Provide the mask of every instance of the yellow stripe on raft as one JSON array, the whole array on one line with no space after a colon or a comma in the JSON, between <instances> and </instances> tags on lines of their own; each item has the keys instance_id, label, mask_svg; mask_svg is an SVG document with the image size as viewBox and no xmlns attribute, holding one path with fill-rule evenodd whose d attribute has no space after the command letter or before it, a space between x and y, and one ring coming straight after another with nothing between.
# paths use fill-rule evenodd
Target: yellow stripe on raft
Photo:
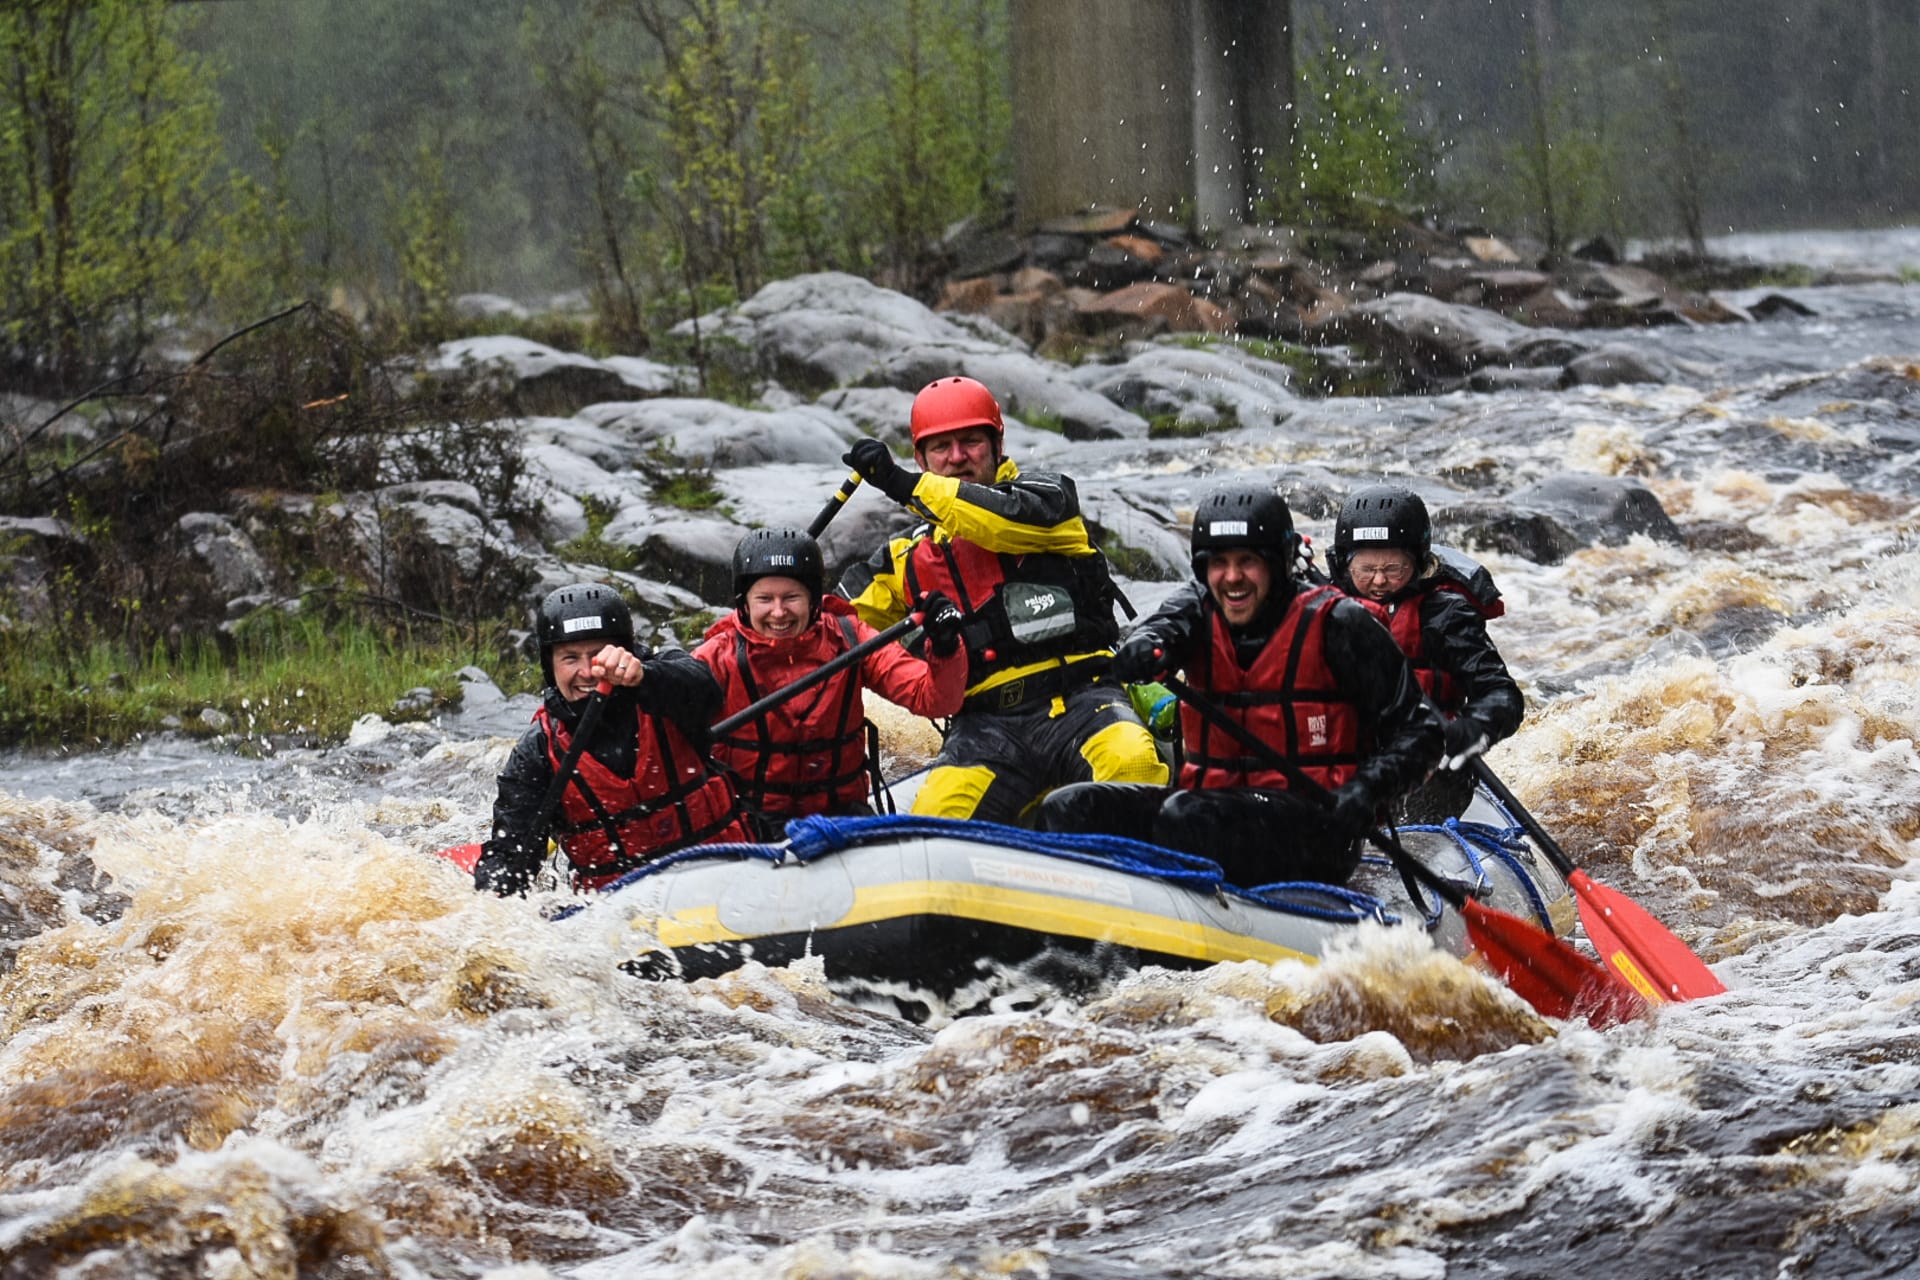
<instances>
[{"instance_id":1,"label":"yellow stripe on raft","mask_svg":"<svg viewBox=\"0 0 1920 1280\"><path fill-rule=\"evenodd\" d=\"M1318 957L1278 944L1217 928L1117 906L995 886L957 882L911 881L857 889L851 909L836 920L816 922L817 928L838 928L922 915L945 916L1127 946L1155 953L1206 962L1295 959L1316 962ZM715 907L701 907L660 919L633 918L631 927L651 933L663 947L675 948L745 939L721 924Z\"/></svg>"}]
</instances>

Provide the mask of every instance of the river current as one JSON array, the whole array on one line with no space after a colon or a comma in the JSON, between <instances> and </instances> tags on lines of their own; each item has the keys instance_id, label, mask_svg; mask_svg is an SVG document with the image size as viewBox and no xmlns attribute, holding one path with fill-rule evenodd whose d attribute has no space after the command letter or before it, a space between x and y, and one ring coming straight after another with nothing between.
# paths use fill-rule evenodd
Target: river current
<instances>
[{"instance_id":1,"label":"river current","mask_svg":"<svg viewBox=\"0 0 1920 1280\"><path fill-rule=\"evenodd\" d=\"M1640 477L1689 538L1584 550L1553 566L1489 554L1510 611L1493 632L1530 699L1526 726L1488 759L1589 873L1635 898L1709 960L1730 991L1606 1031L1542 1021L1495 983L1404 932L1368 927L1323 964L1140 973L1090 998L917 1025L841 1002L806 965L678 985L625 978L596 939L548 924L535 901L483 898L430 850L483 835L494 775L531 704L485 700L431 726L367 721L339 748L240 752L163 738L110 754L0 759L0 1277L574 1277L1116 1280L1120 1277L1916 1276L1920 1268L1920 577L1920 288L1864 284L1789 291L1817 314L1744 326L1607 334L1674 363L1668 385L1299 404L1284 427L1215 436L1178 455L1092 448L1051 460L1088 474L1194 481L1241 469L1351 483L1383 474L1438 476L1498 493L1566 468ZM1884 268L1920 264L1920 235L1789 237L1779 256Z\"/></svg>"}]
</instances>

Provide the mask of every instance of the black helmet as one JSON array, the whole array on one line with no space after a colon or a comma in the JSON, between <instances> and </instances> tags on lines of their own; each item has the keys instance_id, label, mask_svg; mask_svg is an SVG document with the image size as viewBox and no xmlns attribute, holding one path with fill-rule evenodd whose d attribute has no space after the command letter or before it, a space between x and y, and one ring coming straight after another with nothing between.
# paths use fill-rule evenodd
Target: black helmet
<instances>
[{"instance_id":1,"label":"black helmet","mask_svg":"<svg viewBox=\"0 0 1920 1280\"><path fill-rule=\"evenodd\" d=\"M631 610L617 591L597 583L579 583L556 589L542 601L537 620L537 634L543 673L549 685L553 685L552 650L556 645L581 640L602 640L631 648L635 639Z\"/></svg>"},{"instance_id":2,"label":"black helmet","mask_svg":"<svg viewBox=\"0 0 1920 1280\"><path fill-rule=\"evenodd\" d=\"M1335 579L1346 578L1348 558L1356 551L1379 549L1398 549L1410 552L1418 563L1431 547L1431 522L1423 499L1408 489L1392 485L1376 485L1359 489L1349 496L1338 513L1329 565Z\"/></svg>"},{"instance_id":3,"label":"black helmet","mask_svg":"<svg viewBox=\"0 0 1920 1280\"><path fill-rule=\"evenodd\" d=\"M1255 485L1232 485L1210 492L1196 508L1191 535L1192 567L1195 577L1205 582L1207 561L1212 552L1246 548L1264 556L1279 580L1290 580L1299 537L1294 531L1290 511L1284 499L1271 489Z\"/></svg>"},{"instance_id":4,"label":"black helmet","mask_svg":"<svg viewBox=\"0 0 1920 1280\"><path fill-rule=\"evenodd\" d=\"M816 539L804 532L790 528L769 528L752 531L739 541L733 554L733 577L736 608L744 605L746 592L753 582L764 576L784 576L799 580L816 606L824 590L824 573L821 552Z\"/></svg>"}]
</instances>

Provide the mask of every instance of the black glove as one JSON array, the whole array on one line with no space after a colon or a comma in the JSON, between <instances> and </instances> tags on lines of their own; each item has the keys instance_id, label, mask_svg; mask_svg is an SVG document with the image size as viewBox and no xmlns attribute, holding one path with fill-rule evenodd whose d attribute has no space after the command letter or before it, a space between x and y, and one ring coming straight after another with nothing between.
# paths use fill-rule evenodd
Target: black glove
<instances>
[{"instance_id":1,"label":"black glove","mask_svg":"<svg viewBox=\"0 0 1920 1280\"><path fill-rule=\"evenodd\" d=\"M1456 771L1465 768L1473 758L1484 753L1490 744L1488 735L1478 723L1470 717L1464 715L1444 721L1444 753L1439 765L1442 770Z\"/></svg>"},{"instance_id":2,"label":"black glove","mask_svg":"<svg viewBox=\"0 0 1920 1280\"><path fill-rule=\"evenodd\" d=\"M1168 671L1168 662L1154 637L1136 632L1116 647L1109 666L1109 676L1115 683L1130 684L1150 682L1163 676Z\"/></svg>"},{"instance_id":3,"label":"black glove","mask_svg":"<svg viewBox=\"0 0 1920 1280\"><path fill-rule=\"evenodd\" d=\"M909 472L899 466L885 443L873 438L865 438L856 442L842 459L844 463L860 473L863 478L896 502L903 504L910 500L920 475L916 472Z\"/></svg>"},{"instance_id":4,"label":"black glove","mask_svg":"<svg viewBox=\"0 0 1920 1280\"><path fill-rule=\"evenodd\" d=\"M498 852L489 846L475 863L473 877L476 890L493 893L501 897L527 894L534 876L531 871L517 864L503 852Z\"/></svg>"},{"instance_id":5,"label":"black glove","mask_svg":"<svg viewBox=\"0 0 1920 1280\"><path fill-rule=\"evenodd\" d=\"M1376 827L1378 819L1376 804L1368 790L1355 783L1349 783L1334 791L1334 804L1327 820L1329 829L1340 835L1355 838L1362 836Z\"/></svg>"},{"instance_id":6,"label":"black glove","mask_svg":"<svg viewBox=\"0 0 1920 1280\"><path fill-rule=\"evenodd\" d=\"M953 655L959 647L964 616L956 604L943 593L935 591L925 596L920 606L921 624L926 636L929 650L934 656L945 658Z\"/></svg>"}]
</instances>

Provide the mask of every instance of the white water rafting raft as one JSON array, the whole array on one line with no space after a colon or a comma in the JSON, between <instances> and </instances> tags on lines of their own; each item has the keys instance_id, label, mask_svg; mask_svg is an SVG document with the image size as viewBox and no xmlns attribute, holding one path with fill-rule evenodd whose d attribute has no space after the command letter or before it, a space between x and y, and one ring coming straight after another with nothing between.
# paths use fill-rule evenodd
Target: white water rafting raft
<instances>
[{"instance_id":1,"label":"white water rafting raft","mask_svg":"<svg viewBox=\"0 0 1920 1280\"><path fill-rule=\"evenodd\" d=\"M639 869L560 923L609 937L625 969L648 977L710 978L753 960L774 967L817 955L833 988L843 994L891 997L905 1009L933 1000L956 1012L982 1006L1005 991L1037 982L1073 991L1142 965L1194 969L1223 961L1313 959L1362 921L1410 922L1427 930L1437 946L1464 957L1472 949L1463 920L1429 893L1409 885L1387 861L1370 855L1347 886L1286 882L1245 890L1225 883L1212 862L1122 838L1044 834L1001 825L901 816L792 822L782 844L698 846ZM1576 912L1566 882L1526 844L1518 824L1482 791L1464 816L1443 826L1400 827L1402 843L1413 856L1481 901L1564 937Z\"/></svg>"}]
</instances>

